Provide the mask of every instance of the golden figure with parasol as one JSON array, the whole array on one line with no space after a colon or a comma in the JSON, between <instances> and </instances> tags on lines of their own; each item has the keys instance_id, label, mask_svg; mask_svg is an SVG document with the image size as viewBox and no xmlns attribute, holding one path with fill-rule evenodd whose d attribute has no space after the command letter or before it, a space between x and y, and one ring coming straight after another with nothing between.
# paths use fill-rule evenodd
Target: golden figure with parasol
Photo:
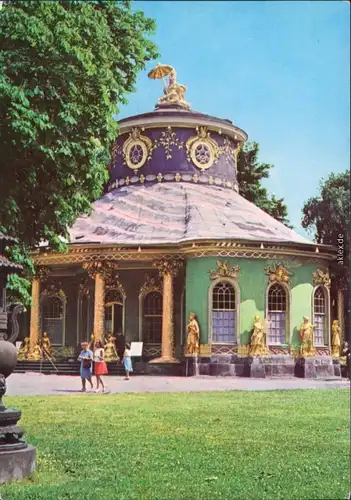
<instances>
[{"instance_id":1,"label":"golden figure with parasol","mask_svg":"<svg viewBox=\"0 0 351 500\"><path fill-rule=\"evenodd\" d=\"M162 79L164 84L164 93L165 95L159 98L157 106L160 107L172 105L180 106L188 110L190 109L190 105L185 100L185 94L187 90L187 87L183 85L176 82L176 71L172 66L168 65L161 64L157 64L155 68L148 73L148 77L152 79ZM168 78L168 86L166 85L165 80L166 75Z\"/></svg>"}]
</instances>

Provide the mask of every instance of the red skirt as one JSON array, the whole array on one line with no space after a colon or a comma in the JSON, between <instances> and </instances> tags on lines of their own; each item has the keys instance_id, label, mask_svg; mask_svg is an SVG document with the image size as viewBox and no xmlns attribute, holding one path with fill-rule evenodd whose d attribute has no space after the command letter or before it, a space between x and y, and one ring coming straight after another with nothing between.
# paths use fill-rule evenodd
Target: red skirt
<instances>
[{"instance_id":1,"label":"red skirt","mask_svg":"<svg viewBox=\"0 0 351 500\"><path fill-rule=\"evenodd\" d=\"M94 365L94 375L100 376L101 375L107 374L108 372L107 366L105 362L95 362Z\"/></svg>"}]
</instances>

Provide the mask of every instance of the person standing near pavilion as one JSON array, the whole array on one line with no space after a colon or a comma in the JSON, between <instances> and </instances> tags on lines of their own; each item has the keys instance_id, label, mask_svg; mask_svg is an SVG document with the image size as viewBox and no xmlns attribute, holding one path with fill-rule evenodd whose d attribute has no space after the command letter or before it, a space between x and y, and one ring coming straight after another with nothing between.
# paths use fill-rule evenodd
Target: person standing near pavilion
<instances>
[{"instance_id":1,"label":"person standing near pavilion","mask_svg":"<svg viewBox=\"0 0 351 500\"><path fill-rule=\"evenodd\" d=\"M125 348L123 357L123 361L125 372L125 380L129 380L129 376L131 372L133 372L131 357L130 344L125 344Z\"/></svg>"},{"instance_id":2,"label":"person standing near pavilion","mask_svg":"<svg viewBox=\"0 0 351 500\"><path fill-rule=\"evenodd\" d=\"M125 337L122 333L118 333L117 336L116 341L116 345L117 353L121 363L122 363L123 358L126 345L125 341Z\"/></svg>"},{"instance_id":3,"label":"person standing near pavilion","mask_svg":"<svg viewBox=\"0 0 351 500\"><path fill-rule=\"evenodd\" d=\"M82 392L86 392L86 381L87 379L92 389L93 389L92 376L92 370L93 352L89 348L88 342L82 342L81 346L82 349L77 360L81 362L80 370L80 374L82 382Z\"/></svg>"},{"instance_id":4,"label":"person standing near pavilion","mask_svg":"<svg viewBox=\"0 0 351 500\"><path fill-rule=\"evenodd\" d=\"M96 388L96 392L99 392L100 382L102 387L102 392L105 392L106 388L102 376L108 373L107 365L104 360L104 350L102 342L100 340L96 340L94 347L94 358L93 356L94 363L94 374L96 377L97 384Z\"/></svg>"}]
</instances>

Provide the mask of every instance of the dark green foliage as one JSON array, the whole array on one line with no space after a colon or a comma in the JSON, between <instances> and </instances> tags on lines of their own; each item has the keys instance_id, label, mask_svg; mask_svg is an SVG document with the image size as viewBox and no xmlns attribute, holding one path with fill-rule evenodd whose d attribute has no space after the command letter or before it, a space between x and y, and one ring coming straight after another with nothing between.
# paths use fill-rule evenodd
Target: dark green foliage
<instances>
[{"instance_id":1,"label":"dark green foliage","mask_svg":"<svg viewBox=\"0 0 351 500\"><path fill-rule=\"evenodd\" d=\"M309 199L304 205L303 212L302 226L310 231L314 232L315 242L332 245L339 247L339 241L343 239L343 259L337 259L334 268L339 284L346 288L349 276L348 269L350 242L350 173L347 171L340 174L330 174L328 178L320 182L320 191L318 196Z\"/></svg>"},{"instance_id":2,"label":"dark green foliage","mask_svg":"<svg viewBox=\"0 0 351 500\"><path fill-rule=\"evenodd\" d=\"M81 2L64 0L52 2L33 1L7 2L0 11L0 138L1 144L0 167L0 230L18 238L21 244L11 256L22 259L21 252L33 247L43 240L60 251L65 247L61 239L67 237L67 229L80 214L89 213L92 202L100 196L108 174L106 167L110 159L110 147L116 137L117 125L113 117L118 111L118 105L126 102L126 95L132 91L138 72L145 68L146 62L159 56L156 47L147 37L155 30L155 23L140 12L132 12L129 1L109 1ZM16 277L10 286L14 286Z\"/></svg>"},{"instance_id":3,"label":"dark green foliage","mask_svg":"<svg viewBox=\"0 0 351 500\"><path fill-rule=\"evenodd\" d=\"M238 172L239 192L244 198L252 202L257 206L290 228L287 216L287 208L284 202L283 198L277 199L275 195L269 196L267 189L263 187L261 183L262 179L269 179L269 173L273 165L258 162L259 146L256 142L246 144L244 148L238 155Z\"/></svg>"}]
</instances>

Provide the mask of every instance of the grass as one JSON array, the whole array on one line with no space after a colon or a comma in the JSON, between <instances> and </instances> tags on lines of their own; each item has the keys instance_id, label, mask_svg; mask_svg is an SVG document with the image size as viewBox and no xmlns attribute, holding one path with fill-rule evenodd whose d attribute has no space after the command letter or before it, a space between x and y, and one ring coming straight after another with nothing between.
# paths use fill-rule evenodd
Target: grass
<instances>
[{"instance_id":1,"label":"grass","mask_svg":"<svg viewBox=\"0 0 351 500\"><path fill-rule=\"evenodd\" d=\"M38 472L25 481L0 487L0 496L5 500L184 500L344 499L349 490L349 391L345 389L322 390L255 392L229 392L157 394L79 395L51 397L6 398L5 405L22 408L23 414L22 422L29 442L38 448Z\"/></svg>"}]
</instances>

